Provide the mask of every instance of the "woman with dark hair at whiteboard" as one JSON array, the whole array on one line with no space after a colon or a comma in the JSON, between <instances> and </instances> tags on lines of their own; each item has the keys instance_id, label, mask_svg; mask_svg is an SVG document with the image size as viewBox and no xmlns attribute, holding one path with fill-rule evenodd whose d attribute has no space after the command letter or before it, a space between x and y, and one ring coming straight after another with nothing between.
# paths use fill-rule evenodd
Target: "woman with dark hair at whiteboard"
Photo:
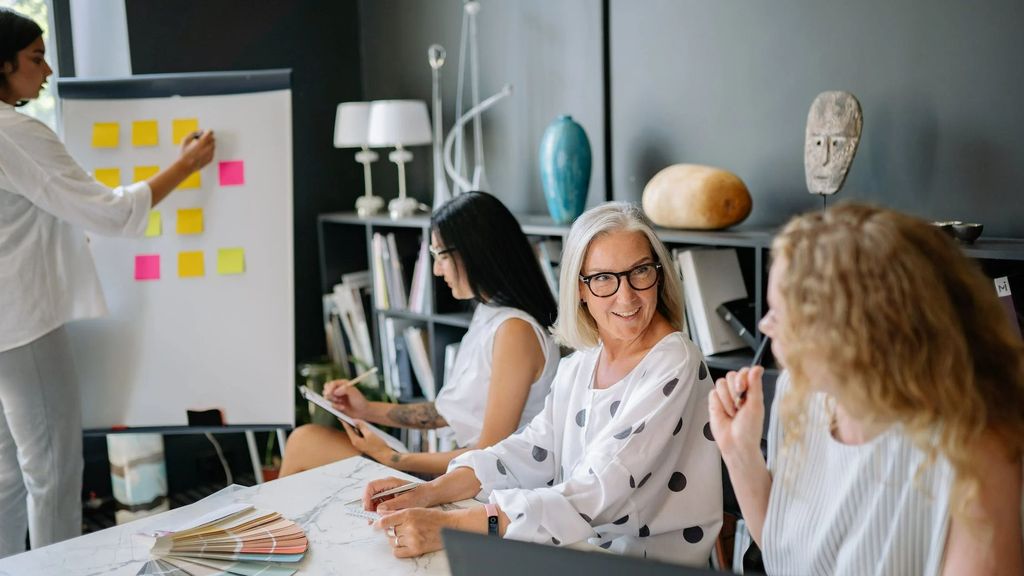
<instances>
[{"instance_id":1,"label":"woman with dark hair at whiteboard","mask_svg":"<svg viewBox=\"0 0 1024 576\"><path fill-rule=\"evenodd\" d=\"M516 219L496 197L483 192L468 192L455 197L433 214L430 252L434 259L434 275L442 277L456 299L478 301L467 333L462 340L450 376L434 402L399 404L368 401L344 380L327 383L324 396L339 410L357 419L394 427L437 429L456 449L432 453L397 453L369 431L360 435L345 423L345 432L318 425L301 426L289 437L282 466L284 476L362 453L397 470L442 475L452 459L468 449L491 446L526 425L542 408L560 359L559 348L548 331L557 314L555 300L531 248Z\"/></svg>"},{"instance_id":2,"label":"woman with dark hair at whiteboard","mask_svg":"<svg viewBox=\"0 0 1024 576\"><path fill-rule=\"evenodd\" d=\"M183 144L180 157L163 171L145 181L111 190L95 180L73 159L57 136L41 122L17 112L15 108L37 97L52 72L46 61L41 28L33 21L9 9L0 9L0 290L0 550L1 558L24 550L26 529L33 549L79 535L81 527L82 435L80 395L68 340L63 325L72 320L104 315L106 306L84 232L115 236L142 236L150 210L186 178L212 161L214 148L213 132L193 133Z\"/></svg>"}]
</instances>

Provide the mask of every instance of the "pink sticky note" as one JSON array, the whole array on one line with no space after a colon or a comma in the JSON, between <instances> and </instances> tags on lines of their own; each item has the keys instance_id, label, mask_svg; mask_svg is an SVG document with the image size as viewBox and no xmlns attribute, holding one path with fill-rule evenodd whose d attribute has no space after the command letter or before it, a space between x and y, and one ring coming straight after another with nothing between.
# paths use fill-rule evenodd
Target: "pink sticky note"
<instances>
[{"instance_id":1,"label":"pink sticky note","mask_svg":"<svg viewBox=\"0 0 1024 576\"><path fill-rule=\"evenodd\" d=\"M221 186L229 186L242 185L245 183L244 168L244 161L238 160L234 161L224 161L219 163L219 182Z\"/></svg>"},{"instance_id":2,"label":"pink sticky note","mask_svg":"<svg viewBox=\"0 0 1024 576\"><path fill-rule=\"evenodd\" d=\"M135 255L135 279L139 281L148 280L158 280L160 277L160 256L156 254Z\"/></svg>"}]
</instances>

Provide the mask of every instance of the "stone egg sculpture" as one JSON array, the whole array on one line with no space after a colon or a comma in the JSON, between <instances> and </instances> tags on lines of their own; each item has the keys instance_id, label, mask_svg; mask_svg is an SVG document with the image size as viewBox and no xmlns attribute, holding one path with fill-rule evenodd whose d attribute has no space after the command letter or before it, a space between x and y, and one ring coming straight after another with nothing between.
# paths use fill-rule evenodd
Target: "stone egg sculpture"
<instances>
[{"instance_id":1,"label":"stone egg sculpture","mask_svg":"<svg viewBox=\"0 0 1024 576\"><path fill-rule=\"evenodd\" d=\"M740 178L731 172L708 166L689 164L675 164L667 167L657 173L645 186L642 197L642 206L649 218L656 224L664 227L708 230L725 228L740 223L751 213L752 199L746 186Z\"/></svg>"}]
</instances>

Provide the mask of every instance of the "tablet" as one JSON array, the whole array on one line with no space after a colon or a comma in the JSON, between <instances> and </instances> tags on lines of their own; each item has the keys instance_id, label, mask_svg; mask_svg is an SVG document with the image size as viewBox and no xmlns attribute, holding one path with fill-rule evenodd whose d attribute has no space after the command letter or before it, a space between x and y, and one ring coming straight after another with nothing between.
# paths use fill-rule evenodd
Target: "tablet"
<instances>
[{"instance_id":1,"label":"tablet","mask_svg":"<svg viewBox=\"0 0 1024 576\"><path fill-rule=\"evenodd\" d=\"M300 386L299 390L306 399L326 410L351 426L355 427L355 420L349 416L338 410L327 400L322 396L304 386ZM405 453L409 452L408 448L399 440L370 423L366 422L368 429L386 442L388 446L398 452Z\"/></svg>"}]
</instances>

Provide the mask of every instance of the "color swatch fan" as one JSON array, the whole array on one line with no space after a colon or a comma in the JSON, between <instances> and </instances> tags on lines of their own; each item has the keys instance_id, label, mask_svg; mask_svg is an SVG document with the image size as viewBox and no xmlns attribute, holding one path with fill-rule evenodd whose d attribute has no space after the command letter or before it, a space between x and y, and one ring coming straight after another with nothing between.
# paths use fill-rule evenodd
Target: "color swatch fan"
<instances>
[{"instance_id":1,"label":"color swatch fan","mask_svg":"<svg viewBox=\"0 0 1024 576\"><path fill-rule=\"evenodd\" d=\"M308 547L308 541L301 527L278 513L256 509L247 504L235 504L210 513L175 531L159 532L151 551L157 558L147 563L137 574L162 574L186 576L238 575L245 576L289 576L295 573L295 568L289 566L301 561Z\"/></svg>"}]
</instances>

